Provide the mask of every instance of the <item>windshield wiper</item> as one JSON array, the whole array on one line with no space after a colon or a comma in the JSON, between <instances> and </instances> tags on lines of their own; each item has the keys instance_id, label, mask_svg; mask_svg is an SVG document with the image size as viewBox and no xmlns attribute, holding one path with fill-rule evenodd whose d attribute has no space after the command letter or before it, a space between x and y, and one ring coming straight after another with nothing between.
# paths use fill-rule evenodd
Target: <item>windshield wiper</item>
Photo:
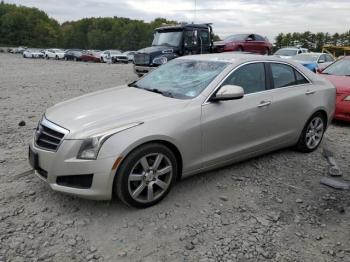
<instances>
[{"instance_id":1,"label":"windshield wiper","mask_svg":"<svg viewBox=\"0 0 350 262\"><path fill-rule=\"evenodd\" d=\"M126 85L130 86L128 87L131 87L142 88L136 84L137 82L137 80L134 81Z\"/></svg>"},{"instance_id":2,"label":"windshield wiper","mask_svg":"<svg viewBox=\"0 0 350 262\"><path fill-rule=\"evenodd\" d=\"M158 89L154 88L144 88L145 90L156 93L160 94L164 96L173 98L174 97L172 93L168 91L162 91Z\"/></svg>"}]
</instances>

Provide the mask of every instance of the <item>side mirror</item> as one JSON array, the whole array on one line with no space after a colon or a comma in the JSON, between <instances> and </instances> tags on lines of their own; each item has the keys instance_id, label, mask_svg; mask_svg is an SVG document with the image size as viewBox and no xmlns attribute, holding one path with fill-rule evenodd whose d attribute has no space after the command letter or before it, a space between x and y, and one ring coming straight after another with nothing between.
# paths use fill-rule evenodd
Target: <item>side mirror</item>
<instances>
[{"instance_id":1,"label":"side mirror","mask_svg":"<svg viewBox=\"0 0 350 262\"><path fill-rule=\"evenodd\" d=\"M213 101L218 101L233 100L242 98L244 95L244 91L242 87L233 85L225 85L221 87L217 92L211 99Z\"/></svg>"}]
</instances>

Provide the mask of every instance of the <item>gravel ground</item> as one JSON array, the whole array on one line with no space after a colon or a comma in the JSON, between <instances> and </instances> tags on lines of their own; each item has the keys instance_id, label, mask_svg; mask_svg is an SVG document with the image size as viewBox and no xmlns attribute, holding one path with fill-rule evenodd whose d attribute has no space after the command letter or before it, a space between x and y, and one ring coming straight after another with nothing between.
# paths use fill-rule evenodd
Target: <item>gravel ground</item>
<instances>
[{"instance_id":1,"label":"gravel ground","mask_svg":"<svg viewBox=\"0 0 350 262\"><path fill-rule=\"evenodd\" d=\"M127 207L117 200L99 202L79 199L54 192L43 182L34 176L27 162L27 144L39 119L46 108L63 100L97 90L119 85L135 79L131 65L116 65L23 59L18 55L0 54L0 257L1 261L202 261L350 261L350 191L339 191L319 185L320 178L327 174L328 163L322 155L323 148L327 147L333 152L343 173L344 179L350 179L349 161L350 157L350 124L334 123L328 130L322 146L312 154L301 154L289 149L283 150L221 169L185 179L178 183L166 199L156 206L141 211ZM19 121L25 121L25 126L19 126Z\"/></svg>"}]
</instances>

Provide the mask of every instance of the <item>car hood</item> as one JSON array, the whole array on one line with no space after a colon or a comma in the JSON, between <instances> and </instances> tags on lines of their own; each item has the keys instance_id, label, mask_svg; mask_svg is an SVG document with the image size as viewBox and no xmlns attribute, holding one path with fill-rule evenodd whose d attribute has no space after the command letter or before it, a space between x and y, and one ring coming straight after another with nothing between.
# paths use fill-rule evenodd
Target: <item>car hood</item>
<instances>
[{"instance_id":1,"label":"car hood","mask_svg":"<svg viewBox=\"0 0 350 262\"><path fill-rule=\"evenodd\" d=\"M350 77L348 76L337 76L335 75L319 74L329 80L336 88L338 93L350 93Z\"/></svg>"},{"instance_id":2,"label":"car hood","mask_svg":"<svg viewBox=\"0 0 350 262\"><path fill-rule=\"evenodd\" d=\"M170 49L173 49L175 53L176 50L178 50L178 47L166 46L152 46L148 47L138 50L137 53L145 53L149 54L158 53L162 53L162 51Z\"/></svg>"},{"instance_id":3,"label":"car hood","mask_svg":"<svg viewBox=\"0 0 350 262\"><path fill-rule=\"evenodd\" d=\"M305 66L308 65L317 65L317 63L316 62L308 61L302 61L293 59L293 61L294 61Z\"/></svg>"},{"instance_id":4,"label":"car hood","mask_svg":"<svg viewBox=\"0 0 350 262\"><path fill-rule=\"evenodd\" d=\"M125 86L121 86L100 91L72 99L58 104L50 108L46 111L45 116L48 120L60 126L69 130L70 132L67 138L72 139L82 139L106 130L119 127L133 123L145 122L158 117L166 116L183 108L189 103L189 100L183 100L166 97L160 94L132 87Z\"/></svg>"}]
</instances>

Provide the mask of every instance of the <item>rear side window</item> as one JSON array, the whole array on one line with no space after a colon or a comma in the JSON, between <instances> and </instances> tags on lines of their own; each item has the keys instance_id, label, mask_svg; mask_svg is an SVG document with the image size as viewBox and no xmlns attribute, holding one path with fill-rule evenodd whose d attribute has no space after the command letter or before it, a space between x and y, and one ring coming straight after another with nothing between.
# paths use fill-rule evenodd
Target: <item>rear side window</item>
<instances>
[{"instance_id":1,"label":"rear side window","mask_svg":"<svg viewBox=\"0 0 350 262\"><path fill-rule=\"evenodd\" d=\"M255 36L255 40L258 41L265 41L265 38L261 37L263 36L257 35L253 35Z\"/></svg>"},{"instance_id":2,"label":"rear side window","mask_svg":"<svg viewBox=\"0 0 350 262\"><path fill-rule=\"evenodd\" d=\"M326 55L326 62L333 62L334 60L332 56L328 55Z\"/></svg>"},{"instance_id":3,"label":"rear side window","mask_svg":"<svg viewBox=\"0 0 350 262\"><path fill-rule=\"evenodd\" d=\"M244 89L244 93L247 94L258 92L266 90L265 75L265 68L263 63L254 63L246 65L239 68L232 73L225 81L222 85L235 85L240 86Z\"/></svg>"},{"instance_id":4,"label":"rear side window","mask_svg":"<svg viewBox=\"0 0 350 262\"><path fill-rule=\"evenodd\" d=\"M271 63L271 67L272 79L274 84L274 88L278 88L290 86L294 85L305 84L309 83L307 79L292 67L284 64Z\"/></svg>"}]
</instances>

